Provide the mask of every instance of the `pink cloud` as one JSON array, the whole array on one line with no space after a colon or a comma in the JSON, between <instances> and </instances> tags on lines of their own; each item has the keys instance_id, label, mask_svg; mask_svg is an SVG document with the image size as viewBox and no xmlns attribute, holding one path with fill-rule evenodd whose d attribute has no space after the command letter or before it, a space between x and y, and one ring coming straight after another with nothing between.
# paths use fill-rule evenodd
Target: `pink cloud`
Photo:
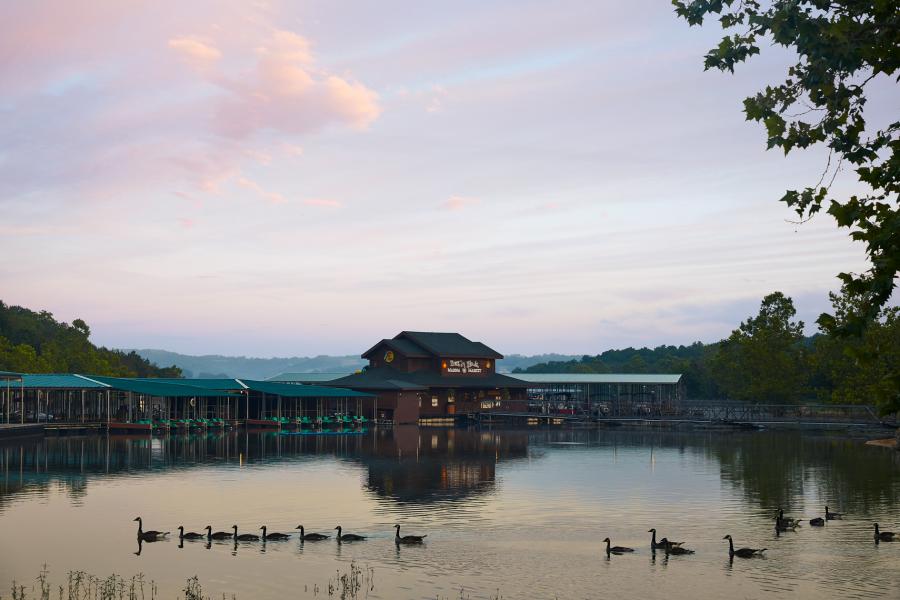
<instances>
[{"instance_id":1,"label":"pink cloud","mask_svg":"<svg viewBox=\"0 0 900 600\"><path fill-rule=\"evenodd\" d=\"M190 37L171 38L168 43L169 48L179 53L189 62L196 65L204 66L221 58L221 52L216 48L196 38Z\"/></svg>"},{"instance_id":2,"label":"pink cloud","mask_svg":"<svg viewBox=\"0 0 900 600\"><path fill-rule=\"evenodd\" d=\"M253 192L262 198L272 203L280 204L288 202L282 194L275 192L269 192L256 182L242 176L236 179L236 183L240 186Z\"/></svg>"},{"instance_id":3,"label":"pink cloud","mask_svg":"<svg viewBox=\"0 0 900 600\"><path fill-rule=\"evenodd\" d=\"M480 203L480 199L472 197L468 197L453 195L440 205L443 210L460 211Z\"/></svg>"},{"instance_id":4,"label":"pink cloud","mask_svg":"<svg viewBox=\"0 0 900 600\"><path fill-rule=\"evenodd\" d=\"M331 74L315 64L309 41L294 32L279 30L273 33L252 51L256 56L255 64L247 71L233 76L219 64L216 69L209 68L202 74L206 81L217 86L222 94L215 102L215 132L226 137L245 139L263 131L274 131L298 135L318 131L330 125L343 125L365 130L380 114L378 94L361 83ZM211 67L210 62L218 62L218 49L195 38L189 37L170 41L170 48L186 56L193 62L202 61L205 67Z\"/></svg>"}]
</instances>

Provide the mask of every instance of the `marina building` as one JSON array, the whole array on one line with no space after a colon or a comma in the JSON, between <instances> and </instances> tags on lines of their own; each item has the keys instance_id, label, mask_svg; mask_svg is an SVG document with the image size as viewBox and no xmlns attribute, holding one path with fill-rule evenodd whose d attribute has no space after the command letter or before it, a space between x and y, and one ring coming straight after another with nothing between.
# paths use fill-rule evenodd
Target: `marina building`
<instances>
[{"instance_id":1,"label":"marina building","mask_svg":"<svg viewBox=\"0 0 900 600\"><path fill-rule=\"evenodd\" d=\"M362 371L325 382L329 386L371 393L377 396L377 413L379 418L399 423L415 423L421 420L452 419L456 416L484 412L521 412L527 409L527 382L496 372L496 360L504 358L501 354L480 342L472 341L458 333L403 331L393 338L380 340L360 356L370 362Z\"/></svg>"}]
</instances>

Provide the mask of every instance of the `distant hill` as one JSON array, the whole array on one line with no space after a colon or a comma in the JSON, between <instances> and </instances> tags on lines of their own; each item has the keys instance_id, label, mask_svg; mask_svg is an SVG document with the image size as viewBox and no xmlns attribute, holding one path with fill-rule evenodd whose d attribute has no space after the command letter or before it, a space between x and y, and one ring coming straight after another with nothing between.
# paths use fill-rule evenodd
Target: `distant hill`
<instances>
[{"instance_id":1,"label":"distant hill","mask_svg":"<svg viewBox=\"0 0 900 600\"><path fill-rule=\"evenodd\" d=\"M567 355L551 353L530 356L517 354L506 355L504 359L497 361L497 370L503 372L511 373L517 369L523 370L537 364L559 362L565 362L580 359L582 355Z\"/></svg>"},{"instance_id":2,"label":"distant hill","mask_svg":"<svg viewBox=\"0 0 900 600\"><path fill-rule=\"evenodd\" d=\"M76 319L70 324L56 320L50 312L44 311L37 312L23 307L7 305L0 300L0 370L30 373L76 373L96 375L134 377L181 377L181 371L176 367L161 368L135 353L99 347L90 342L90 328L82 319ZM158 364L171 364L161 360Z\"/></svg>"},{"instance_id":3,"label":"distant hill","mask_svg":"<svg viewBox=\"0 0 900 600\"><path fill-rule=\"evenodd\" d=\"M368 362L355 355L339 356L292 357L282 358L262 358L209 355L196 356L155 349L139 349L134 352L156 364L173 364L181 368L186 377L245 377L251 379L266 379L285 372L314 373L348 373L361 369ZM526 356L513 354L497 362L498 371L511 372L515 369L524 369L536 364L552 361L567 361L581 357L571 355L549 354Z\"/></svg>"},{"instance_id":4,"label":"distant hill","mask_svg":"<svg viewBox=\"0 0 900 600\"><path fill-rule=\"evenodd\" d=\"M357 356L332 356L265 358L259 358L239 356L205 355L196 356L155 349L137 349L136 353L156 364L175 364L181 368L186 377L244 377L250 379L266 379L285 372L326 373L348 373L362 368L367 362Z\"/></svg>"}]
</instances>

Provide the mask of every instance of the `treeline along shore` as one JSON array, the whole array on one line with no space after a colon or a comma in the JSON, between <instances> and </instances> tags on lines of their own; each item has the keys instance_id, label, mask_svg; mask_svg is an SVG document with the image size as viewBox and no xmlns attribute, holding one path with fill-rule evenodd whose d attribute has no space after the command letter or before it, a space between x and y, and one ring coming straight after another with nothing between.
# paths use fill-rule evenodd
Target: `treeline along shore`
<instances>
[{"instance_id":1,"label":"treeline along shore","mask_svg":"<svg viewBox=\"0 0 900 600\"><path fill-rule=\"evenodd\" d=\"M791 298L777 291L763 298L758 313L741 322L729 337L718 342L650 348L629 348L568 360L551 360L516 369L512 373L682 373L688 400L727 400L772 404L808 402L877 405L882 415L900 411L900 307L886 307L863 328L849 335L843 327L822 328L813 336L804 335L804 323L796 319L796 309ZM58 373L75 372L124 377L182 377L186 374L177 366L161 367L136 353L99 347L90 342L90 328L81 318L69 324L57 321L48 311L38 312L0 302L0 370L31 373ZM830 294L834 322L839 325L858 313L861 300L844 291Z\"/></svg>"},{"instance_id":2,"label":"treeline along shore","mask_svg":"<svg viewBox=\"0 0 900 600\"><path fill-rule=\"evenodd\" d=\"M795 319L796 311L792 299L778 291L763 298L758 314L747 318L726 339L710 344L696 342L690 345L614 350L573 360L541 363L513 373L683 373L688 399L722 399L769 404L812 402L877 405L882 413L900 412L900 307L887 307L858 334L832 333L823 328L814 336L804 336L804 323ZM843 292L830 295L834 316L839 324L854 312L854 298Z\"/></svg>"}]
</instances>

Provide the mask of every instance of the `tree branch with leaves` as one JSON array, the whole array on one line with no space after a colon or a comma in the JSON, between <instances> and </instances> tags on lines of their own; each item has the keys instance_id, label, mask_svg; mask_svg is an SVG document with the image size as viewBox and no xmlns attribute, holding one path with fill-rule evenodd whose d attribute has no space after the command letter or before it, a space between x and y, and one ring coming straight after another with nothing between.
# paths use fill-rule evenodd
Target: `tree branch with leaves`
<instances>
[{"instance_id":1,"label":"tree branch with leaves","mask_svg":"<svg viewBox=\"0 0 900 600\"><path fill-rule=\"evenodd\" d=\"M676 14L692 25L703 25L707 19L716 19L727 34L704 58L705 68L733 72L736 66L758 54L763 43L774 44L793 50L798 57L783 80L744 100L745 118L765 125L768 149L780 148L786 153L824 143L830 154L823 174L816 185L786 191L780 200L794 209L802 222L808 220L825 208L841 228L848 228L852 239L864 243L870 267L865 273L841 273L837 275L850 293L865 300L856 307L856 312L839 323L833 315L822 314L817 322L826 331L839 334L859 334L873 321L892 296L900 266L900 121L894 120L875 130L867 125L864 112L873 80L888 77L891 86L900 67L900 4L895 0L695 0L691 1L673 0ZM852 168L866 193L839 199L830 190L837 172L846 167Z\"/></svg>"}]
</instances>

